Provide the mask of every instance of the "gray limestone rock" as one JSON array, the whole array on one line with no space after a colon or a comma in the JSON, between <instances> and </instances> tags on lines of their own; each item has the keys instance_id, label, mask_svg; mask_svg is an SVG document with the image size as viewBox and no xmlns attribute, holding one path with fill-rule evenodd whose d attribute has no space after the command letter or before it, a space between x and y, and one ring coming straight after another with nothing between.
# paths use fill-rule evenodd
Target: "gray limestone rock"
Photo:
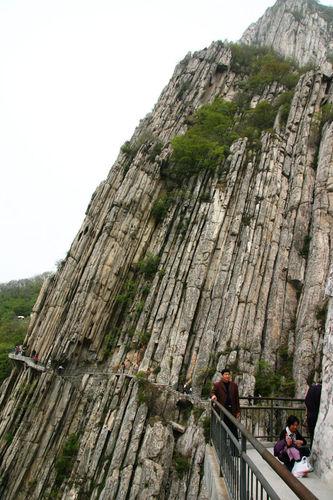
<instances>
[{"instance_id":1,"label":"gray limestone rock","mask_svg":"<svg viewBox=\"0 0 333 500\"><path fill-rule=\"evenodd\" d=\"M246 30L241 39L241 43L260 45L270 47L287 57L294 59L303 66L309 63L319 64L320 65L325 63L333 48L333 8L320 5L314 0L277 0L274 6L270 7L260 19Z\"/></svg>"},{"instance_id":2,"label":"gray limestone rock","mask_svg":"<svg viewBox=\"0 0 333 500\"><path fill-rule=\"evenodd\" d=\"M324 344L322 379L322 389L320 409L315 432L312 454L313 461L315 465L315 469L317 473L324 481L329 483L333 488L333 453L331 444L333 437L333 394L332 383L333 361L333 269L331 269L327 285L326 292L329 300L328 304Z\"/></svg>"}]
</instances>

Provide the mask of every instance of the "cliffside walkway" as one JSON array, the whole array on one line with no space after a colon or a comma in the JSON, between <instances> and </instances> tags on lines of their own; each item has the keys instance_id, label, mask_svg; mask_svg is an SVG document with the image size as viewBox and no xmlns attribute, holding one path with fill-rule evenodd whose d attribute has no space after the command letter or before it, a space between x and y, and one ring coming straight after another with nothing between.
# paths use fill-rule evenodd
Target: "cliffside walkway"
<instances>
[{"instance_id":1,"label":"cliffside walkway","mask_svg":"<svg viewBox=\"0 0 333 500\"><path fill-rule=\"evenodd\" d=\"M223 407L216 402L212 408L211 419L211 432L210 439L215 453L209 455L211 461L216 461L230 500L262 500L266 499L279 500L292 500L298 498L302 500L331 500L333 496L332 487L325 483L312 472L305 478L297 479L288 471L286 467L273 456L273 444L260 442L236 419ZM211 499L220 498L214 492L216 490L217 478L213 482L211 476L207 486ZM241 437L239 442L224 421L225 416L236 426Z\"/></svg>"},{"instance_id":2,"label":"cliffside walkway","mask_svg":"<svg viewBox=\"0 0 333 500\"><path fill-rule=\"evenodd\" d=\"M11 353L7 356L14 361L17 361L24 364L29 367L40 372L42 372L46 371L46 367L40 363L36 363L33 359L27 356L20 354L18 355Z\"/></svg>"},{"instance_id":3,"label":"cliffside walkway","mask_svg":"<svg viewBox=\"0 0 333 500\"><path fill-rule=\"evenodd\" d=\"M282 500L295 500L299 498L287 485L274 471L255 449L251 448L246 451L249 457L273 487L276 492ZM324 482L312 471L306 478L299 478L298 481L304 485L308 490L320 500L332 500L333 496L333 489L328 484ZM266 450L273 455L273 447L269 446Z\"/></svg>"},{"instance_id":4,"label":"cliffside walkway","mask_svg":"<svg viewBox=\"0 0 333 500\"><path fill-rule=\"evenodd\" d=\"M210 500L293 500L298 498L302 500L331 500L333 496L333 490L312 472L307 478L296 479L273 455L273 447L271 443L262 444L237 420L222 406L215 402L212 409L211 432L210 439L212 446L207 445L205 460L205 479ZM113 376L131 378L137 378L136 374L123 372L106 371L95 369L81 371L75 368L66 370L60 376L78 386L83 376L109 377ZM271 413L279 408L261 401L261 405L255 408L254 402L249 401L249 406L242 406L242 412L246 423L248 419L257 421L256 426L261 438L263 426L262 421L267 421L267 415L259 413L254 419L252 410ZM194 394L187 394L173 388L166 384L148 382L153 385L173 393L180 399L185 399L195 404L199 404L208 409L211 403ZM32 358L19 354L10 353L8 358L39 372L53 372L58 375L57 371L40 363L36 363ZM225 414L236 426L241 436L241 441L237 440L223 420ZM185 427L181 426L175 422L169 422L178 432L185 433ZM271 436L272 428L272 419L268 419L269 424L267 437ZM300 407L296 408L291 406L290 408L280 408L280 410L287 409L301 411ZM303 400L294 400L295 404L301 405ZM251 410L252 418L245 412Z\"/></svg>"}]
</instances>

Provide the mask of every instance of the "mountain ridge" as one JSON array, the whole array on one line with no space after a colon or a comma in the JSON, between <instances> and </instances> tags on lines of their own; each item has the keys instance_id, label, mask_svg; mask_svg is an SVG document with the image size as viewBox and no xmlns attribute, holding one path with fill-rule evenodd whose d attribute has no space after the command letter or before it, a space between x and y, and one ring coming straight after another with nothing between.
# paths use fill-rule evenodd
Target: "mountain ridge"
<instances>
[{"instance_id":1,"label":"mountain ridge","mask_svg":"<svg viewBox=\"0 0 333 500\"><path fill-rule=\"evenodd\" d=\"M313 0L277 0L273 7L268 8L262 17L245 31L240 41L246 44L253 44L270 47L286 57L292 58L302 66L311 63L322 65L332 57L333 45L333 7L324 6Z\"/></svg>"}]
</instances>

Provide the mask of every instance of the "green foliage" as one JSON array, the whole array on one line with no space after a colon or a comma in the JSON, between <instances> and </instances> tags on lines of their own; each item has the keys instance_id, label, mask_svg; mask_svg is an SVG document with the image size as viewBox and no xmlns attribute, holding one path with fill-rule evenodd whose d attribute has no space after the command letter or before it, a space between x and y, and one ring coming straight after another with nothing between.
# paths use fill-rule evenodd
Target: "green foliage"
<instances>
[{"instance_id":1,"label":"green foliage","mask_svg":"<svg viewBox=\"0 0 333 500\"><path fill-rule=\"evenodd\" d=\"M195 123L184 135L175 137L172 142L173 150L171 158L171 165L168 171L168 176L175 184L180 184L192 176L205 171L211 172L221 165L229 151L230 145L240 137L248 137L251 143L255 143L259 141L263 131L272 129L278 111L281 107L281 119L282 123L286 122L289 113L292 96L292 92L285 92L273 104L263 100L253 109L245 109L248 105L249 98L245 92L245 99L240 98L241 92L235 104L217 98L212 104L201 107L195 117ZM163 195L155 202L152 213L157 222L162 221L175 198L172 192ZM284 61L279 61L278 66L282 72L282 68L289 64ZM271 70L270 78L274 75L273 64ZM204 199L209 201L208 196Z\"/></svg>"},{"instance_id":2,"label":"green foliage","mask_svg":"<svg viewBox=\"0 0 333 500\"><path fill-rule=\"evenodd\" d=\"M136 379L139 381L146 381L147 379L147 373L143 371L138 371L136 375Z\"/></svg>"},{"instance_id":3,"label":"green foliage","mask_svg":"<svg viewBox=\"0 0 333 500\"><path fill-rule=\"evenodd\" d=\"M135 139L131 141L126 141L121 147L121 152L125 157L124 168L125 174L128 170L130 165L138 152L143 145L144 144L153 141L154 137L150 130L147 129L142 131L140 135Z\"/></svg>"},{"instance_id":4,"label":"green foliage","mask_svg":"<svg viewBox=\"0 0 333 500\"><path fill-rule=\"evenodd\" d=\"M207 189L201 194L199 200L203 203L210 203L212 201L212 197L209 189Z\"/></svg>"},{"instance_id":5,"label":"green foliage","mask_svg":"<svg viewBox=\"0 0 333 500\"><path fill-rule=\"evenodd\" d=\"M249 125L261 131L266 130L272 127L274 123L274 120L276 115L276 111L273 106L269 102L265 101L260 101L255 108L248 111L247 116L247 121Z\"/></svg>"},{"instance_id":6,"label":"green foliage","mask_svg":"<svg viewBox=\"0 0 333 500\"><path fill-rule=\"evenodd\" d=\"M8 358L8 353L18 344L22 344L27 331L31 312L40 290L44 279L46 275L42 275L31 279L16 281L0 285L0 383L10 374L11 368L10 362ZM24 316L24 319L19 319L18 316Z\"/></svg>"},{"instance_id":7,"label":"green foliage","mask_svg":"<svg viewBox=\"0 0 333 500\"><path fill-rule=\"evenodd\" d=\"M116 296L116 302L127 305L132 302L136 294L138 288L138 284L135 281L131 280L127 280L124 284L122 288L121 293Z\"/></svg>"},{"instance_id":8,"label":"green foliage","mask_svg":"<svg viewBox=\"0 0 333 500\"><path fill-rule=\"evenodd\" d=\"M153 206L151 212L152 217L154 218L157 223L161 222L165 217L168 211L171 206L173 201L173 197L171 193L169 192L167 193L163 193L158 197Z\"/></svg>"},{"instance_id":9,"label":"green foliage","mask_svg":"<svg viewBox=\"0 0 333 500\"><path fill-rule=\"evenodd\" d=\"M171 167L169 168L168 175L176 184L180 184L186 179L201 172L208 170L213 171L223 160L229 149L229 147L237 137L233 129L236 106L234 103L227 102L217 98L212 104L203 106L198 111L195 116L194 124L184 135L175 137L172 141L173 151L171 158Z\"/></svg>"},{"instance_id":10,"label":"green foliage","mask_svg":"<svg viewBox=\"0 0 333 500\"><path fill-rule=\"evenodd\" d=\"M14 436L12 432L7 432L5 436L5 440L8 445L10 445L12 443Z\"/></svg>"},{"instance_id":11,"label":"green foliage","mask_svg":"<svg viewBox=\"0 0 333 500\"><path fill-rule=\"evenodd\" d=\"M316 318L321 328L324 329L325 327L327 313L327 309L328 305L326 300L323 305L316 308Z\"/></svg>"},{"instance_id":12,"label":"green foliage","mask_svg":"<svg viewBox=\"0 0 333 500\"><path fill-rule=\"evenodd\" d=\"M331 123L333 120L333 105L331 104L325 104L321 109L321 123L322 125L326 123L326 122Z\"/></svg>"},{"instance_id":13,"label":"green foliage","mask_svg":"<svg viewBox=\"0 0 333 500\"><path fill-rule=\"evenodd\" d=\"M143 296L143 297L147 297L150 291L150 285L146 283L147 284L144 284L141 290L141 292Z\"/></svg>"},{"instance_id":14,"label":"green foliage","mask_svg":"<svg viewBox=\"0 0 333 500\"><path fill-rule=\"evenodd\" d=\"M232 54L231 69L237 73L246 74L250 76L243 82L242 89L253 94L262 92L266 86L275 82L279 83L289 89L294 88L299 77L299 73L295 64L285 59L281 56L269 49L261 47L236 44L230 44Z\"/></svg>"},{"instance_id":15,"label":"green foliage","mask_svg":"<svg viewBox=\"0 0 333 500\"><path fill-rule=\"evenodd\" d=\"M323 126L327 123L331 123L333 120L333 105L329 103L322 106L321 110L319 112L314 114L311 124L310 132L309 137L309 146L315 149L315 152L313 162L313 168L316 169L317 167L319 155L319 148L322 132Z\"/></svg>"},{"instance_id":16,"label":"green foliage","mask_svg":"<svg viewBox=\"0 0 333 500\"><path fill-rule=\"evenodd\" d=\"M191 118L190 126L184 135L175 137L172 141L173 150L166 173L167 179L177 185L182 184L190 178L203 172L212 172L222 165L232 143L240 137L248 137L251 143L255 144L259 141L262 131L272 129L279 108L281 113L281 123L286 123L289 114L292 92L286 92L273 103L263 101L258 104L255 109L249 109L249 104L253 96L262 93L266 86L276 82L285 88L290 90L294 88L300 75L298 68L290 61L284 59L269 49L237 44L229 44L232 53L231 68L234 72L248 75L243 81L235 102L228 102L218 98L212 103L201 107ZM152 211L153 216L158 223L163 219L173 201L171 196L164 195L156 201Z\"/></svg>"},{"instance_id":17,"label":"green foliage","mask_svg":"<svg viewBox=\"0 0 333 500\"><path fill-rule=\"evenodd\" d=\"M252 67L255 60L261 58L269 52L269 50L263 47L256 46L250 45L237 44L231 43L230 47L232 54L231 64L230 66L233 71L238 74L248 74L253 71Z\"/></svg>"},{"instance_id":18,"label":"green foliage","mask_svg":"<svg viewBox=\"0 0 333 500\"><path fill-rule=\"evenodd\" d=\"M139 315L140 315L144 308L144 306L145 302L143 301L139 301L135 307L135 312Z\"/></svg>"},{"instance_id":19,"label":"green foliage","mask_svg":"<svg viewBox=\"0 0 333 500\"><path fill-rule=\"evenodd\" d=\"M257 371L255 376L256 380L255 389L255 395L259 395L259 394L263 397L269 397L276 393L280 382L280 378L272 368L269 363L261 359L258 364Z\"/></svg>"},{"instance_id":20,"label":"green foliage","mask_svg":"<svg viewBox=\"0 0 333 500\"><path fill-rule=\"evenodd\" d=\"M214 170L217 164L221 163L224 158L225 148L216 141L200 136L195 130L190 130L183 136L179 136L173 139L172 143L173 149L172 162L173 160L172 177L176 182L179 180L183 181L186 177L188 178L205 170Z\"/></svg>"},{"instance_id":21,"label":"green foliage","mask_svg":"<svg viewBox=\"0 0 333 500\"><path fill-rule=\"evenodd\" d=\"M250 141L252 143L259 141L262 131L271 129L273 126L277 111L276 107L266 101L262 101L253 109L251 109L244 113L237 127L237 131L241 137L247 137Z\"/></svg>"},{"instance_id":22,"label":"green foliage","mask_svg":"<svg viewBox=\"0 0 333 500\"><path fill-rule=\"evenodd\" d=\"M29 316L40 290L46 275L42 275L34 278L17 281L15 281L0 285L0 321L14 319L18 316Z\"/></svg>"},{"instance_id":23,"label":"green foliage","mask_svg":"<svg viewBox=\"0 0 333 500\"><path fill-rule=\"evenodd\" d=\"M288 352L288 346L280 346L278 353L278 368L277 372L280 378L280 386L278 389L279 394L288 397L294 397L295 393L295 382L293 378L293 358Z\"/></svg>"},{"instance_id":24,"label":"green foliage","mask_svg":"<svg viewBox=\"0 0 333 500\"><path fill-rule=\"evenodd\" d=\"M76 434L71 434L67 439L62 449L55 462L55 468L56 474L55 483L57 487L60 487L63 482L70 476L79 447L79 436Z\"/></svg>"},{"instance_id":25,"label":"green foliage","mask_svg":"<svg viewBox=\"0 0 333 500\"><path fill-rule=\"evenodd\" d=\"M124 169L125 174L128 170L140 147L136 142L131 143L130 141L126 141L121 147L121 151L124 155L125 156Z\"/></svg>"},{"instance_id":26,"label":"green foliage","mask_svg":"<svg viewBox=\"0 0 333 500\"><path fill-rule=\"evenodd\" d=\"M137 400L139 404L147 404L148 407L149 405L151 400L152 394L151 385L148 381L146 372L140 371L136 374L136 378L138 383L138 387Z\"/></svg>"},{"instance_id":27,"label":"green foliage","mask_svg":"<svg viewBox=\"0 0 333 500\"><path fill-rule=\"evenodd\" d=\"M37 380L34 380L34 381L23 384L19 387L19 393L24 397L32 393L37 384Z\"/></svg>"},{"instance_id":28,"label":"green foliage","mask_svg":"<svg viewBox=\"0 0 333 500\"><path fill-rule=\"evenodd\" d=\"M126 141L121 147L121 152L127 157L133 156L133 151L135 151L135 149L133 145L131 145L130 141Z\"/></svg>"},{"instance_id":29,"label":"green foliage","mask_svg":"<svg viewBox=\"0 0 333 500\"><path fill-rule=\"evenodd\" d=\"M151 279L156 273L158 269L160 258L159 256L148 253L146 257L138 262L137 267L138 271L145 276L146 279Z\"/></svg>"},{"instance_id":30,"label":"green foliage","mask_svg":"<svg viewBox=\"0 0 333 500\"><path fill-rule=\"evenodd\" d=\"M143 332L139 332L138 337L137 347L140 349L140 348L145 347L148 345L151 335L151 332L145 331L141 331Z\"/></svg>"},{"instance_id":31,"label":"green foliage","mask_svg":"<svg viewBox=\"0 0 333 500\"><path fill-rule=\"evenodd\" d=\"M176 472L179 478L183 478L189 471L191 466L191 461L189 458L182 455L178 452L176 450L173 455L173 465Z\"/></svg>"},{"instance_id":32,"label":"green foliage","mask_svg":"<svg viewBox=\"0 0 333 500\"><path fill-rule=\"evenodd\" d=\"M299 78L299 74L295 67L293 67L292 63L286 60L274 53L270 52L253 61L250 76L244 85L245 88L251 91L258 93L262 92L266 86L274 82L276 82L284 86L288 89L294 88Z\"/></svg>"},{"instance_id":33,"label":"green foliage","mask_svg":"<svg viewBox=\"0 0 333 500\"><path fill-rule=\"evenodd\" d=\"M278 361L279 369L273 369L269 363L263 360L259 361L256 373L255 395L260 395L264 397L282 396L287 397L293 397L295 390L295 383L292 376L292 366L293 362L292 358L288 353L288 348L280 347L278 354Z\"/></svg>"},{"instance_id":34,"label":"green foliage","mask_svg":"<svg viewBox=\"0 0 333 500\"><path fill-rule=\"evenodd\" d=\"M151 417L157 415L163 420L163 413L165 409L164 403L161 404L160 399L160 392L159 388L147 380L148 374L145 372L139 371L136 376L138 386L137 399L139 405L144 404L146 405L148 411L148 415Z\"/></svg>"},{"instance_id":35,"label":"green foliage","mask_svg":"<svg viewBox=\"0 0 333 500\"><path fill-rule=\"evenodd\" d=\"M310 246L311 241L311 237L310 235L306 235L303 242L303 246L300 252L300 255L304 258L306 259L308 257Z\"/></svg>"},{"instance_id":36,"label":"green foliage","mask_svg":"<svg viewBox=\"0 0 333 500\"><path fill-rule=\"evenodd\" d=\"M158 156L160 154L163 149L163 143L159 140L157 140L150 149L148 157L150 161L154 161L157 155Z\"/></svg>"},{"instance_id":37,"label":"green foliage","mask_svg":"<svg viewBox=\"0 0 333 500\"><path fill-rule=\"evenodd\" d=\"M280 112L280 116L281 122L282 124L286 124L288 119L291 106L291 104L293 97L293 92L291 91L287 91L280 95L277 99L275 104L276 108L278 108Z\"/></svg>"},{"instance_id":38,"label":"green foliage","mask_svg":"<svg viewBox=\"0 0 333 500\"><path fill-rule=\"evenodd\" d=\"M116 328L110 332L105 336L104 343L104 347L103 356L106 357L112 354L117 345L118 340L120 331Z\"/></svg>"}]
</instances>

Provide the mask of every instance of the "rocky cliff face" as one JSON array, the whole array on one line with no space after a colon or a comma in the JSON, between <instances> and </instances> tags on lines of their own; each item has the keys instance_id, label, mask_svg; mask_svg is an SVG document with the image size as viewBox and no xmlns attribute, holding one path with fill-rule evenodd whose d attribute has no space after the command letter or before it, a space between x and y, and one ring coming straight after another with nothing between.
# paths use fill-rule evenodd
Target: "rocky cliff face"
<instances>
[{"instance_id":1,"label":"rocky cliff face","mask_svg":"<svg viewBox=\"0 0 333 500\"><path fill-rule=\"evenodd\" d=\"M278 106L273 129L264 131L255 143L243 134L232 144L229 154L217 170L200 173L174 189L168 200L168 170L170 166L170 140L191 126L196 109L218 97L231 101L242 93L247 76L234 69L231 47L215 42L207 49L187 56L176 69L152 113L141 122L129 144L125 144L106 181L94 193L81 228L57 273L47 281L35 306L27 339L30 348L37 350L44 365L50 360L52 368L42 374L17 362L10 378L2 385L0 403L1 498L100 498L135 499L158 498L206 498L201 475L205 443L207 387L214 372L227 364L232 367L243 395L253 394L258 361L263 361L274 371L293 361L288 376L296 381L297 394L304 395L305 381L310 371L320 371L326 307L325 286L332 256L333 124L327 105L333 101L332 74L310 71L301 75L284 118ZM251 96L250 109L263 103L274 104L286 90L282 82L271 81ZM190 397L179 392L189 379L194 389ZM66 369L60 374L55 368L61 364Z\"/></svg>"},{"instance_id":2,"label":"rocky cliff face","mask_svg":"<svg viewBox=\"0 0 333 500\"><path fill-rule=\"evenodd\" d=\"M242 42L248 44L255 44L272 47L272 48L285 56L293 59L303 66L309 63L321 64L325 62L328 56L332 56L333 42L333 7L329 7L321 5L315 0L278 0L273 7L269 8L264 15L255 23L248 28L241 39Z\"/></svg>"},{"instance_id":3,"label":"rocky cliff face","mask_svg":"<svg viewBox=\"0 0 333 500\"><path fill-rule=\"evenodd\" d=\"M326 331L324 347L323 366L322 394L320 410L316 427L313 450L314 461L318 474L322 475L325 480L333 486L333 472L332 468L333 458L333 453L331 445L333 436L333 395L332 384L333 362L333 270L331 270L326 290L327 296L329 301L328 308L326 326Z\"/></svg>"}]
</instances>

